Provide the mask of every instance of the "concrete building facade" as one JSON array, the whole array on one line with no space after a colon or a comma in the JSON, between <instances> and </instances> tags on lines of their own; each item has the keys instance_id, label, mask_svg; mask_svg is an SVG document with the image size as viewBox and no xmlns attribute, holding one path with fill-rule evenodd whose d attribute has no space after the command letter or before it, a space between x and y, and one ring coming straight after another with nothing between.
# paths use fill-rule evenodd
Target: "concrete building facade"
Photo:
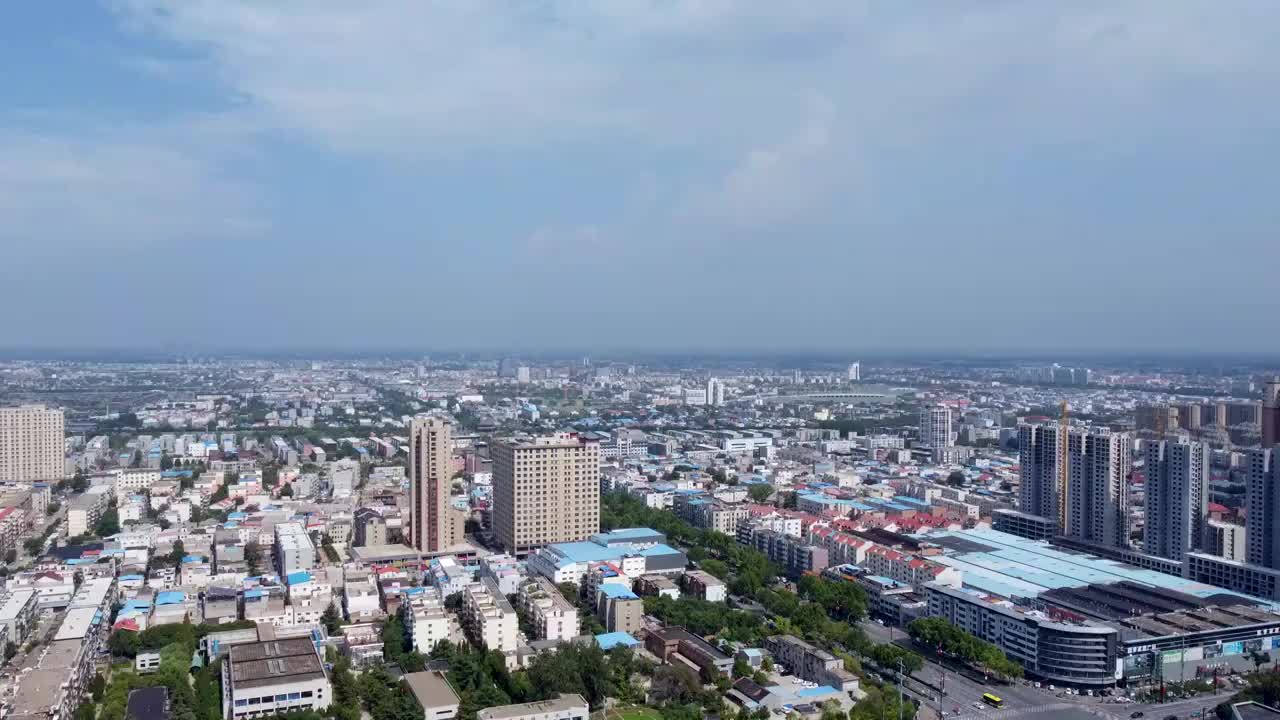
<instances>
[{"instance_id":1,"label":"concrete building facade","mask_svg":"<svg viewBox=\"0 0 1280 720\"><path fill-rule=\"evenodd\" d=\"M42 405L25 405L16 407L0 407L0 479L7 481L25 481L58 480L65 477L64 446L64 416L62 410L48 408Z\"/></svg>"},{"instance_id":2,"label":"concrete building facade","mask_svg":"<svg viewBox=\"0 0 1280 720\"><path fill-rule=\"evenodd\" d=\"M463 541L465 517L450 506L452 478L451 463L453 439L452 426L446 419L434 418L416 419L411 422L409 459L411 514L409 543L420 552L443 552Z\"/></svg>"},{"instance_id":3,"label":"concrete building facade","mask_svg":"<svg viewBox=\"0 0 1280 720\"><path fill-rule=\"evenodd\" d=\"M599 531L600 485L600 445L573 433L558 433L523 441L496 442L491 449L493 464L493 527L496 538L508 552L522 555L543 545L585 540Z\"/></svg>"},{"instance_id":4,"label":"concrete building facade","mask_svg":"<svg viewBox=\"0 0 1280 720\"><path fill-rule=\"evenodd\" d=\"M1181 561L1186 554L1200 549L1203 543L1207 519L1209 450L1205 443L1182 440L1162 440L1148 443L1145 460L1145 526L1144 549L1146 553Z\"/></svg>"}]
</instances>

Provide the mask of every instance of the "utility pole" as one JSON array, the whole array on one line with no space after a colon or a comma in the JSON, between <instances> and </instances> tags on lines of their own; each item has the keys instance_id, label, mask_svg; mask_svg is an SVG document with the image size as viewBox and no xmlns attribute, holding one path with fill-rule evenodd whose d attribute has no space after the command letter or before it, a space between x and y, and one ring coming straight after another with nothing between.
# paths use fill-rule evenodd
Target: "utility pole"
<instances>
[{"instance_id":1,"label":"utility pole","mask_svg":"<svg viewBox=\"0 0 1280 720\"><path fill-rule=\"evenodd\" d=\"M899 657L897 662L898 666L898 695L899 701L898 716L898 720L903 720L903 707L904 703L903 696L904 670L903 658Z\"/></svg>"}]
</instances>

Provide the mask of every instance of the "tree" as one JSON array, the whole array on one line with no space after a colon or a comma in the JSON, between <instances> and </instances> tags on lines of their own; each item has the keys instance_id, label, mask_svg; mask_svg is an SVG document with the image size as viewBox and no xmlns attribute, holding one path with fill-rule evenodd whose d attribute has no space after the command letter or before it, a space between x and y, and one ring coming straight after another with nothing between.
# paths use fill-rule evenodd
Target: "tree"
<instances>
[{"instance_id":1,"label":"tree","mask_svg":"<svg viewBox=\"0 0 1280 720\"><path fill-rule=\"evenodd\" d=\"M61 508L61 503L55 500L48 503L46 510L47 514L51 516L56 514Z\"/></svg>"},{"instance_id":2,"label":"tree","mask_svg":"<svg viewBox=\"0 0 1280 720\"><path fill-rule=\"evenodd\" d=\"M107 537L120 533L120 526L118 513L113 504L102 514L94 528L94 532L100 537Z\"/></svg>"},{"instance_id":3,"label":"tree","mask_svg":"<svg viewBox=\"0 0 1280 720\"><path fill-rule=\"evenodd\" d=\"M95 703L99 703L103 700L103 695L106 689L106 679L99 673L94 675L89 685L89 689Z\"/></svg>"},{"instance_id":4,"label":"tree","mask_svg":"<svg viewBox=\"0 0 1280 720\"><path fill-rule=\"evenodd\" d=\"M179 567L186 556L185 548L182 540L175 540L172 546L171 552L167 555L167 562L174 567Z\"/></svg>"},{"instance_id":5,"label":"tree","mask_svg":"<svg viewBox=\"0 0 1280 720\"><path fill-rule=\"evenodd\" d=\"M333 604L330 604L325 610L322 616L321 621L330 636L339 634L342 625L342 618Z\"/></svg>"},{"instance_id":6,"label":"tree","mask_svg":"<svg viewBox=\"0 0 1280 720\"><path fill-rule=\"evenodd\" d=\"M167 452L162 452L160 463L160 470L165 471L172 469L173 465L173 460Z\"/></svg>"},{"instance_id":7,"label":"tree","mask_svg":"<svg viewBox=\"0 0 1280 720\"><path fill-rule=\"evenodd\" d=\"M715 559L708 559L701 562L701 569L713 576L722 580L729 578L729 569L726 563Z\"/></svg>"},{"instance_id":8,"label":"tree","mask_svg":"<svg viewBox=\"0 0 1280 720\"><path fill-rule=\"evenodd\" d=\"M281 487L280 492L280 497L292 497L294 493L291 483L286 483Z\"/></svg>"},{"instance_id":9,"label":"tree","mask_svg":"<svg viewBox=\"0 0 1280 720\"><path fill-rule=\"evenodd\" d=\"M771 485L762 483L757 483L749 486L747 492L751 500L757 503L763 503L772 495L774 490Z\"/></svg>"},{"instance_id":10,"label":"tree","mask_svg":"<svg viewBox=\"0 0 1280 720\"><path fill-rule=\"evenodd\" d=\"M16 560L17 556L17 550L11 549L5 553L4 558L4 562L7 564L11 564Z\"/></svg>"},{"instance_id":11,"label":"tree","mask_svg":"<svg viewBox=\"0 0 1280 720\"><path fill-rule=\"evenodd\" d=\"M255 576L260 575L262 571L262 560L263 558L261 546L256 542L251 542L245 545L245 560L250 575Z\"/></svg>"},{"instance_id":12,"label":"tree","mask_svg":"<svg viewBox=\"0 0 1280 720\"><path fill-rule=\"evenodd\" d=\"M954 470L947 476L947 483L954 487L959 487L964 485L966 481L964 473L959 470Z\"/></svg>"},{"instance_id":13,"label":"tree","mask_svg":"<svg viewBox=\"0 0 1280 720\"><path fill-rule=\"evenodd\" d=\"M23 546L28 555L34 556L38 555L43 549L44 543L41 539L35 538L31 538L24 541Z\"/></svg>"}]
</instances>

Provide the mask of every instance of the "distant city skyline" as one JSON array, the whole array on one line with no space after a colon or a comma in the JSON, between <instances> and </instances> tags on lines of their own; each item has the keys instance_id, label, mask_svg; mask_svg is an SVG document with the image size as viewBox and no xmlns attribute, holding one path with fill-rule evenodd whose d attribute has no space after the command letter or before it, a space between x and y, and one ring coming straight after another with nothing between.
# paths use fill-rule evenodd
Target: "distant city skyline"
<instances>
[{"instance_id":1,"label":"distant city skyline","mask_svg":"<svg viewBox=\"0 0 1280 720\"><path fill-rule=\"evenodd\" d=\"M924 6L827 0L795 4L754 2L502 3L107 0L81 4L21 3L9 10L0 62L10 69L0 128L0 349L171 348L244 350L434 348L738 351L762 348L870 353L1280 352L1273 332L1276 207L1270 190L1280 155L1280 98L1272 91L1280 60L1271 47L1280 4L1243 0L1226 13L1215 3L952 3Z\"/></svg>"}]
</instances>

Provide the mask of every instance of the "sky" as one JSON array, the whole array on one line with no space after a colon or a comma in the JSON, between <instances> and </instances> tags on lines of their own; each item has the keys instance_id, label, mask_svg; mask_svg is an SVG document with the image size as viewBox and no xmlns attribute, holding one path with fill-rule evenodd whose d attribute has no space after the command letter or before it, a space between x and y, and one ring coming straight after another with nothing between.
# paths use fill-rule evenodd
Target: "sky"
<instances>
[{"instance_id":1,"label":"sky","mask_svg":"<svg viewBox=\"0 0 1280 720\"><path fill-rule=\"evenodd\" d=\"M694 0L109 0L12 4L0 37L0 348L235 350L487 349L804 352L1278 351L1280 140L1280 4L1271 0L1199 1L949 2Z\"/></svg>"}]
</instances>

